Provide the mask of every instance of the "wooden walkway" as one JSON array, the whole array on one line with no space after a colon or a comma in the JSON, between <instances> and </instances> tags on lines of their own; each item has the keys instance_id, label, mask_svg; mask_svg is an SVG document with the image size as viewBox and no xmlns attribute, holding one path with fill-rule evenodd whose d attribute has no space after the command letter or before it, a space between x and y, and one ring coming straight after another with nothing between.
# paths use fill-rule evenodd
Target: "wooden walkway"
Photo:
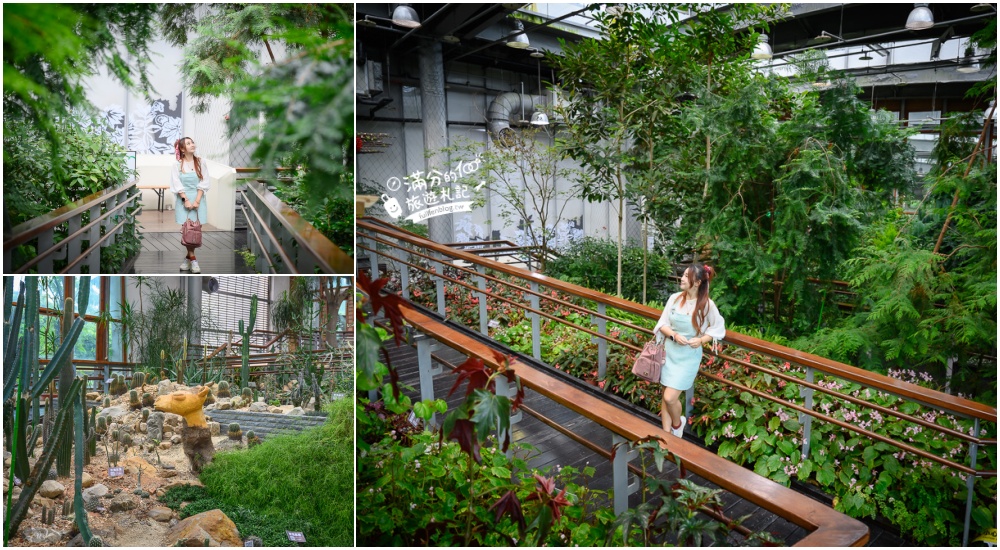
<instances>
[{"instance_id":1,"label":"wooden walkway","mask_svg":"<svg viewBox=\"0 0 1000 550\"><path fill-rule=\"evenodd\" d=\"M134 274L186 274L178 268L186 256L186 249L181 245L179 227L174 220L173 211L154 212L144 212L136 219L141 227L142 241L142 248L130 272ZM252 274L256 272L248 267L238 251L246 248L246 231L227 232L218 230L206 223L203 227L203 246L195 251L202 274L213 275L238 274Z\"/></svg>"},{"instance_id":2,"label":"wooden walkway","mask_svg":"<svg viewBox=\"0 0 1000 550\"><path fill-rule=\"evenodd\" d=\"M588 484L592 489L609 490L613 484L611 461L606 456L551 427L533 415L524 413L520 422L512 426L515 442L528 443L537 450L528 460L530 467L540 469L554 469L560 466L573 466L580 469L587 465L594 467L597 472ZM804 529L723 489L721 495L725 517L734 518L749 516L742 524L752 532L767 531L788 546L808 535ZM524 403L526 407L570 430L576 435L609 451L612 445L612 435L610 431L596 423L528 389ZM397 348L390 340L388 347L391 362L400 374L400 382L415 388L409 394L412 400L419 400L419 374L415 347L405 345ZM445 365L442 373L434 378L434 394L436 398L445 399L456 378L447 365L459 365L465 358L459 353L443 345L434 352L435 359ZM871 531L869 546L911 546L884 525L866 521ZM702 486L716 489L720 487L696 476L689 474L686 478ZM671 463L664 474L656 474L668 479L675 479L678 475L677 466ZM719 541L723 545L738 545L743 537L734 531L727 542ZM448 400L449 408L456 406L464 398L457 392ZM641 500L639 494L635 493L629 498L630 506L637 506ZM688 433L684 439L700 443ZM641 467L640 461L633 460L633 464ZM651 468L647 475L652 475L656 468Z\"/></svg>"}]
</instances>

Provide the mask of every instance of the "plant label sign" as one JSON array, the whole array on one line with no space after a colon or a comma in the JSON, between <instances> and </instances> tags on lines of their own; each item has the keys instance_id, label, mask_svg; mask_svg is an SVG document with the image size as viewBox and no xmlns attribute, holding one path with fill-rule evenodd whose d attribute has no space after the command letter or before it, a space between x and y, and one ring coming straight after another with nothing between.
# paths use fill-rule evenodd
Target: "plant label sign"
<instances>
[{"instance_id":1,"label":"plant label sign","mask_svg":"<svg viewBox=\"0 0 1000 550\"><path fill-rule=\"evenodd\" d=\"M499 321L494 319L488 321L488 327L490 328L494 328L498 327L500 323L499 322Z\"/></svg>"},{"instance_id":2,"label":"plant label sign","mask_svg":"<svg viewBox=\"0 0 1000 550\"><path fill-rule=\"evenodd\" d=\"M411 411L407 419L410 424L415 428L420 428L421 421L415 414L415 412Z\"/></svg>"},{"instance_id":3,"label":"plant label sign","mask_svg":"<svg viewBox=\"0 0 1000 550\"><path fill-rule=\"evenodd\" d=\"M124 477L124 467L111 467L108 471L108 477L111 478Z\"/></svg>"},{"instance_id":4,"label":"plant label sign","mask_svg":"<svg viewBox=\"0 0 1000 550\"><path fill-rule=\"evenodd\" d=\"M244 541L244 547L253 547L255 546L254 542L255 542L252 538L248 538L248 539Z\"/></svg>"},{"instance_id":5,"label":"plant label sign","mask_svg":"<svg viewBox=\"0 0 1000 550\"><path fill-rule=\"evenodd\" d=\"M286 531L286 532L288 539L293 542L298 542L305 543L306 541L303 532Z\"/></svg>"}]
</instances>

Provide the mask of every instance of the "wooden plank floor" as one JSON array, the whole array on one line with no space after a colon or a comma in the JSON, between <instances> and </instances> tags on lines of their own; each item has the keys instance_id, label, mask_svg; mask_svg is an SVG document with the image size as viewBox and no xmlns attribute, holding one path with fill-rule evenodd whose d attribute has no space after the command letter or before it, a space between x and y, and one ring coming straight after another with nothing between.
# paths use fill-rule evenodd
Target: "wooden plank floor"
<instances>
[{"instance_id":1,"label":"wooden plank floor","mask_svg":"<svg viewBox=\"0 0 1000 550\"><path fill-rule=\"evenodd\" d=\"M195 251L202 274L220 275L231 274L251 274L256 272L247 267L241 255L236 252L246 247L246 238L245 231L230 232L220 231L204 231L203 236L203 246ZM186 249L181 245L179 230L168 232L143 232L142 249L133 265L132 274L185 274L178 268L186 255Z\"/></svg>"},{"instance_id":2,"label":"wooden plank floor","mask_svg":"<svg viewBox=\"0 0 1000 550\"><path fill-rule=\"evenodd\" d=\"M528 461L531 468L552 469L562 466L573 466L580 469L587 465L595 467L596 473L589 483L591 489L608 490L612 488L613 482L611 462L604 456L544 423L534 416L523 412L521 421L513 426L514 441L529 444L535 448ZM725 515L730 518L748 517L743 524L753 532L767 531L788 546L808 535L805 530L723 489L721 496ZM524 404L530 408L609 451L612 445L612 436L609 430L557 403L527 389ZM388 346L391 364L400 372L400 381L415 389L408 392L412 400L420 399L419 376L415 347L405 345L397 348L391 341ZM912 546L879 524L867 522L871 531L869 546ZM434 378L434 396L445 399L456 378L445 365L442 373ZM444 346L434 351L435 358L457 366L465 359L461 354ZM678 476L677 465L670 464L663 474L656 474L665 479L674 479ZM689 473L687 478L704 487L715 488L719 487ZM456 406L464 398L458 392L447 400L450 408ZM727 544L738 545L743 538L738 534L732 533ZM630 496L630 506L638 505L641 497L637 493ZM654 467L646 475L655 475ZM691 434L685 437L693 441ZM641 466L638 460L632 463Z\"/></svg>"}]
</instances>

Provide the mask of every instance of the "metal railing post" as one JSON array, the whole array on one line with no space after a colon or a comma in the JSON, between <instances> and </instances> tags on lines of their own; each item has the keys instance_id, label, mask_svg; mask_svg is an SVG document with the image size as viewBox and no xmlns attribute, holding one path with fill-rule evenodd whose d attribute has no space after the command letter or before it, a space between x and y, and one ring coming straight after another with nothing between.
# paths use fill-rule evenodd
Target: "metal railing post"
<instances>
[{"instance_id":1,"label":"metal railing post","mask_svg":"<svg viewBox=\"0 0 1000 550\"><path fill-rule=\"evenodd\" d=\"M972 474L966 474L967 495L966 508L964 518L963 543L963 548L968 546L970 530L971 514L973 503L975 480L976 476ZM970 442L970 468L976 469L978 446L977 442ZM974 437L980 437L980 422L978 418L974 420Z\"/></svg>"},{"instance_id":2,"label":"metal railing post","mask_svg":"<svg viewBox=\"0 0 1000 550\"><path fill-rule=\"evenodd\" d=\"M532 335L532 345L533 357L537 360L541 361L540 337L540 317L538 313L531 313ZM537 294L530 294L530 304L533 309L537 311L540 309L540 301ZM537 293L539 288L537 282L530 282L530 289Z\"/></svg>"},{"instance_id":3,"label":"metal railing post","mask_svg":"<svg viewBox=\"0 0 1000 550\"><path fill-rule=\"evenodd\" d=\"M799 421L803 428L803 439L801 447L801 459L806 459L809 455L811 435L811 430L812 416L801 412L799 416ZM814 390L810 387L800 387L800 395L804 400L804 407L813 411L813 396ZM806 367L806 381L811 384L814 383L815 372L812 367Z\"/></svg>"},{"instance_id":4,"label":"metal railing post","mask_svg":"<svg viewBox=\"0 0 1000 550\"><path fill-rule=\"evenodd\" d=\"M443 317L447 317L446 301L445 296L445 287L444 274L445 264L439 260L437 264L436 291L437 295L437 305L438 313Z\"/></svg>"},{"instance_id":5,"label":"metal railing post","mask_svg":"<svg viewBox=\"0 0 1000 550\"><path fill-rule=\"evenodd\" d=\"M639 479L633 479L630 484L628 465L630 461L638 456L638 452L628 446L629 440L613 432L612 437L613 448L616 448L613 461L613 478L614 506L615 516L619 515L628 509L628 497L639 489Z\"/></svg>"},{"instance_id":6,"label":"metal railing post","mask_svg":"<svg viewBox=\"0 0 1000 550\"><path fill-rule=\"evenodd\" d=\"M496 379L496 395L509 398L515 393L511 390L510 383L506 378L501 376ZM513 443L513 425L521 421L523 415L520 409L516 413L510 416L510 427L506 430L510 443ZM505 454L509 460L513 458L513 446L509 446ZM498 432L498 441L502 441L504 435Z\"/></svg>"},{"instance_id":7,"label":"metal railing post","mask_svg":"<svg viewBox=\"0 0 1000 550\"><path fill-rule=\"evenodd\" d=\"M598 379L604 379L607 367L607 340L599 337L595 337L597 341L598 351ZM607 320L602 317L597 317L597 330L600 335L607 336ZM604 315L606 311L606 304L600 303L597 310L600 315ZM609 384L605 384L605 389L609 388Z\"/></svg>"},{"instance_id":8,"label":"metal railing post","mask_svg":"<svg viewBox=\"0 0 1000 550\"><path fill-rule=\"evenodd\" d=\"M434 368L431 353L432 355L434 341L422 334L418 334L413 337L416 344L419 374L421 400L429 402L434 400L434 376L443 372L441 367ZM431 426L437 426L436 413L428 421Z\"/></svg>"},{"instance_id":9,"label":"metal railing post","mask_svg":"<svg viewBox=\"0 0 1000 550\"><path fill-rule=\"evenodd\" d=\"M402 295L403 299L410 300L409 281L409 266L404 263L400 264L400 280Z\"/></svg>"},{"instance_id":10,"label":"metal railing post","mask_svg":"<svg viewBox=\"0 0 1000 550\"><path fill-rule=\"evenodd\" d=\"M479 300L480 333L488 337L488 325L487 296L483 291L478 294ZM480 275L477 279L477 286L480 290L485 291L487 287L486 285L485 272L485 267L482 265L477 265L476 270Z\"/></svg>"}]
</instances>

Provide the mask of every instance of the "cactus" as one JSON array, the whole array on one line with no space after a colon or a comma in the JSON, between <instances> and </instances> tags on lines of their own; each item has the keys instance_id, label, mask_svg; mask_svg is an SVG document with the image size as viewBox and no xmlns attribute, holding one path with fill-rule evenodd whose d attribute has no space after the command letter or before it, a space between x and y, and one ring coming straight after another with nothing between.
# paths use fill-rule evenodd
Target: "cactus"
<instances>
[{"instance_id":1,"label":"cactus","mask_svg":"<svg viewBox=\"0 0 1000 550\"><path fill-rule=\"evenodd\" d=\"M230 390L230 384L226 381L221 381L218 385L217 392L218 398L226 398L231 397Z\"/></svg>"},{"instance_id":2,"label":"cactus","mask_svg":"<svg viewBox=\"0 0 1000 550\"><path fill-rule=\"evenodd\" d=\"M149 417L150 413L150 409L148 408L143 408L142 411L141 416L142 422L148 422Z\"/></svg>"},{"instance_id":3,"label":"cactus","mask_svg":"<svg viewBox=\"0 0 1000 550\"><path fill-rule=\"evenodd\" d=\"M246 434L248 448L251 448L261 443L261 439L257 436L253 430L249 430Z\"/></svg>"},{"instance_id":4,"label":"cactus","mask_svg":"<svg viewBox=\"0 0 1000 550\"><path fill-rule=\"evenodd\" d=\"M48 525L53 525L55 518L55 507L42 507L41 513L42 515L42 523Z\"/></svg>"},{"instance_id":5,"label":"cactus","mask_svg":"<svg viewBox=\"0 0 1000 550\"><path fill-rule=\"evenodd\" d=\"M249 403L253 403L253 393L250 387L244 387L241 392L241 399Z\"/></svg>"},{"instance_id":6,"label":"cactus","mask_svg":"<svg viewBox=\"0 0 1000 550\"><path fill-rule=\"evenodd\" d=\"M102 416L97 417L95 430L98 434L102 435L106 433L108 428L108 417Z\"/></svg>"},{"instance_id":7,"label":"cactus","mask_svg":"<svg viewBox=\"0 0 1000 550\"><path fill-rule=\"evenodd\" d=\"M182 354L182 358L176 362L177 383L182 384L185 382L184 373L185 375L185 368L187 361L187 349L188 341L186 336L183 341Z\"/></svg>"},{"instance_id":8,"label":"cactus","mask_svg":"<svg viewBox=\"0 0 1000 550\"><path fill-rule=\"evenodd\" d=\"M110 395L116 397L126 393L129 389L122 374L113 374L109 382L108 391Z\"/></svg>"},{"instance_id":9,"label":"cactus","mask_svg":"<svg viewBox=\"0 0 1000 550\"><path fill-rule=\"evenodd\" d=\"M211 388L209 388L209 390L205 400L203 403L203 407L204 406L210 405L216 403L216 399L213 393Z\"/></svg>"},{"instance_id":10,"label":"cactus","mask_svg":"<svg viewBox=\"0 0 1000 550\"><path fill-rule=\"evenodd\" d=\"M104 545L103 539L99 536L92 536L90 540L86 546L93 547L103 547Z\"/></svg>"},{"instance_id":11,"label":"cactus","mask_svg":"<svg viewBox=\"0 0 1000 550\"><path fill-rule=\"evenodd\" d=\"M132 435L126 432L120 436L122 444L127 448L131 447L134 441Z\"/></svg>"},{"instance_id":12,"label":"cactus","mask_svg":"<svg viewBox=\"0 0 1000 550\"><path fill-rule=\"evenodd\" d=\"M129 391L129 402L130 408L135 410L139 409L142 405L139 394L137 390L134 389Z\"/></svg>"},{"instance_id":13,"label":"cactus","mask_svg":"<svg viewBox=\"0 0 1000 550\"><path fill-rule=\"evenodd\" d=\"M68 499L63 501L62 508L62 517L66 517L70 516L73 510L73 502Z\"/></svg>"},{"instance_id":14,"label":"cactus","mask_svg":"<svg viewBox=\"0 0 1000 550\"><path fill-rule=\"evenodd\" d=\"M132 379L131 388L134 389L142 390L144 385L145 385L146 375L144 372L137 372L133 374Z\"/></svg>"},{"instance_id":15,"label":"cactus","mask_svg":"<svg viewBox=\"0 0 1000 550\"><path fill-rule=\"evenodd\" d=\"M111 406L111 398L109 397L105 397L102 402L102 408L110 408Z\"/></svg>"},{"instance_id":16,"label":"cactus","mask_svg":"<svg viewBox=\"0 0 1000 550\"><path fill-rule=\"evenodd\" d=\"M242 439L242 432L239 423L230 423L228 430L228 435L230 439L238 441Z\"/></svg>"},{"instance_id":17,"label":"cactus","mask_svg":"<svg viewBox=\"0 0 1000 550\"><path fill-rule=\"evenodd\" d=\"M241 376L240 385L245 388L249 382L249 354L250 336L254 329L256 319L258 302L258 297L255 293L251 298L250 315L248 324L245 328L243 320L239 320L238 328L242 339L241 344Z\"/></svg>"},{"instance_id":18,"label":"cactus","mask_svg":"<svg viewBox=\"0 0 1000 550\"><path fill-rule=\"evenodd\" d=\"M152 394L147 392L148 393L143 393L141 399L141 403L142 407L146 407L151 408L155 405L155 399Z\"/></svg>"},{"instance_id":19,"label":"cactus","mask_svg":"<svg viewBox=\"0 0 1000 550\"><path fill-rule=\"evenodd\" d=\"M92 457L96 455L97 446L96 419L97 412L96 407L90 409L89 421L86 414L84 417L85 422L84 433L86 443L85 464L89 464Z\"/></svg>"}]
</instances>

